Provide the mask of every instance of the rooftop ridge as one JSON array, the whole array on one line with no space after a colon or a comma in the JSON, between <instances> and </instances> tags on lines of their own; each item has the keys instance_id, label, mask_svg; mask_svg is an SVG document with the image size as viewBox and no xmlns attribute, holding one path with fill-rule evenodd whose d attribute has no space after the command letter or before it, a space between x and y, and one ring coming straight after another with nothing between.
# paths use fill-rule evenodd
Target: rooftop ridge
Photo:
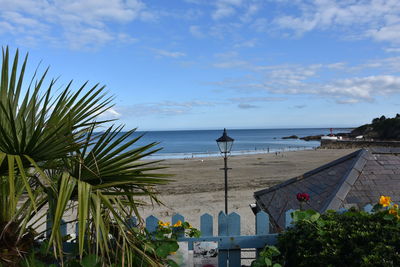
<instances>
[{"instance_id":1,"label":"rooftop ridge","mask_svg":"<svg viewBox=\"0 0 400 267\"><path fill-rule=\"evenodd\" d=\"M361 173L367 161L366 156L370 153L367 149L362 149L356 152L360 152L356 157L356 159L341 180L338 184L336 188L328 199L325 205L321 210L335 210L339 209L344 200Z\"/></svg>"},{"instance_id":2,"label":"rooftop ridge","mask_svg":"<svg viewBox=\"0 0 400 267\"><path fill-rule=\"evenodd\" d=\"M341 163L354 157L360 156L359 155L366 149L360 149L333 161L307 172L302 175L300 175L285 181L281 183L268 188L257 191L253 194L255 198L260 195L274 191L300 180L304 179L308 177L324 170L331 167Z\"/></svg>"}]
</instances>

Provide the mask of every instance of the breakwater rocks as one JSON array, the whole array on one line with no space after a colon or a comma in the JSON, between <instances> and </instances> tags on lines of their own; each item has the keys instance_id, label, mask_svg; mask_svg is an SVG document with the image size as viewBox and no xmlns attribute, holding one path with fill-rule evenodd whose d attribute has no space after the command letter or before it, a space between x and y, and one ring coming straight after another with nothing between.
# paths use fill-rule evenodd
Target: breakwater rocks
<instances>
[{"instance_id":1,"label":"breakwater rocks","mask_svg":"<svg viewBox=\"0 0 400 267\"><path fill-rule=\"evenodd\" d=\"M324 135L318 135L314 136L307 136L299 138L302 140L309 141L317 141L322 139L320 138Z\"/></svg>"},{"instance_id":2,"label":"breakwater rocks","mask_svg":"<svg viewBox=\"0 0 400 267\"><path fill-rule=\"evenodd\" d=\"M292 135L290 136L282 137L282 139L296 139L300 138L296 135Z\"/></svg>"},{"instance_id":3,"label":"breakwater rocks","mask_svg":"<svg viewBox=\"0 0 400 267\"><path fill-rule=\"evenodd\" d=\"M299 137L296 135L292 135L290 136L283 137L280 139L298 139L308 141L317 141L322 139L320 138L324 135L308 136L303 137Z\"/></svg>"}]
</instances>

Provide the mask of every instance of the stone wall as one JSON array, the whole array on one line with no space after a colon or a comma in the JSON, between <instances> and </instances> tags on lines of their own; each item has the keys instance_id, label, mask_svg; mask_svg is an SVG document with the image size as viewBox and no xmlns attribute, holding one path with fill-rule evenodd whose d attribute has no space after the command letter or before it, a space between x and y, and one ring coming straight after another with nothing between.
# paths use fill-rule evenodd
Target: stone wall
<instances>
[{"instance_id":1,"label":"stone wall","mask_svg":"<svg viewBox=\"0 0 400 267\"><path fill-rule=\"evenodd\" d=\"M400 147L400 141L377 141L357 140L321 140L321 143L320 148L333 149L343 149L356 148L377 147Z\"/></svg>"}]
</instances>

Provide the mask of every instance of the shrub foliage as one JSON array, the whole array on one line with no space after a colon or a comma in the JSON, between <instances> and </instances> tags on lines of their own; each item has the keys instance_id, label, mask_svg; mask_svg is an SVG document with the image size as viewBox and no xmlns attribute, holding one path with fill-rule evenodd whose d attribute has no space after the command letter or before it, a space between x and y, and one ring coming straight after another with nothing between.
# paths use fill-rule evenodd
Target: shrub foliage
<instances>
[{"instance_id":1,"label":"shrub foliage","mask_svg":"<svg viewBox=\"0 0 400 267\"><path fill-rule=\"evenodd\" d=\"M288 229L278 237L278 247L281 253L282 259L286 266L400 266L400 223L397 217L385 211L379 211L371 214L361 211L351 210L342 214L334 212L328 212L319 217L311 215L297 221L294 226Z\"/></svg>"}]
</instances>

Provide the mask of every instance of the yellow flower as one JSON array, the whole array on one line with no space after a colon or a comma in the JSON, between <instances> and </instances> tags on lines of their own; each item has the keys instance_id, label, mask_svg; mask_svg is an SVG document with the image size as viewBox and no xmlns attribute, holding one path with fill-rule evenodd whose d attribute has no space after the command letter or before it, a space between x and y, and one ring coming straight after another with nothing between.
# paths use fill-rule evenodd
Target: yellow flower
<instances>
[{"instance_id":1,"label":"yellow flower","mask_svg":"<svg viewBox=\"0 0 400 267\"><path fill-rule=\"evenodd\" d=\"M188 225L189 229L193 228L190 223Z\"/></svg>"},{"instance_id":2,"label":"yellow flower","mask_svg":"<svg viewBox=\"0 0 400 267\"><path fill-rule=\"evenodd\" d=\"M181 220L177 220L179 221L172 226L175 227L181 227L182 225L182 224Z\"/></svg>"},{"instance_id":3,"label":"yellow flower","mask_svg":"<svg viewBox=\"0 0 400 267\"><path fill-rule=\"evenodd\" d=\"M159 226L167 227L171 224L168 222L164 222L160 220L158 223Z\"/></svg>"},{"instance_id":4,"label":"yellow flower","mask_svg":"<svg viewBox=\"0 0 400 267\"><path fill-rule=\"evenodd\" d=\"M394 209L390 209L389 212L389 214L397 215L397 211Z\"/></svg>"},{"instance_id":5,"label":"yellow flower","mask_svg":"<svg viewBox=\"0 0 400 267\"><path fill-rule=\"evenodd\" d=\"M393 205L389 210L389 214L397 215L396 216L398 219L399 217L398 212L398 208L399 208L398 204L393 204Z\"/></svg>"},{"instance_id":6,"label":"yellow flower","mask_svg":"<svg viewBox=\"0 0 400 267\"><path fill-rule=\"evenodd\" d=\"M380 202L379 202L383 207L387 207L390 206L391 200L392 199L388 196L381 196L380 198Z\"/></svg>"}]
</instances>

